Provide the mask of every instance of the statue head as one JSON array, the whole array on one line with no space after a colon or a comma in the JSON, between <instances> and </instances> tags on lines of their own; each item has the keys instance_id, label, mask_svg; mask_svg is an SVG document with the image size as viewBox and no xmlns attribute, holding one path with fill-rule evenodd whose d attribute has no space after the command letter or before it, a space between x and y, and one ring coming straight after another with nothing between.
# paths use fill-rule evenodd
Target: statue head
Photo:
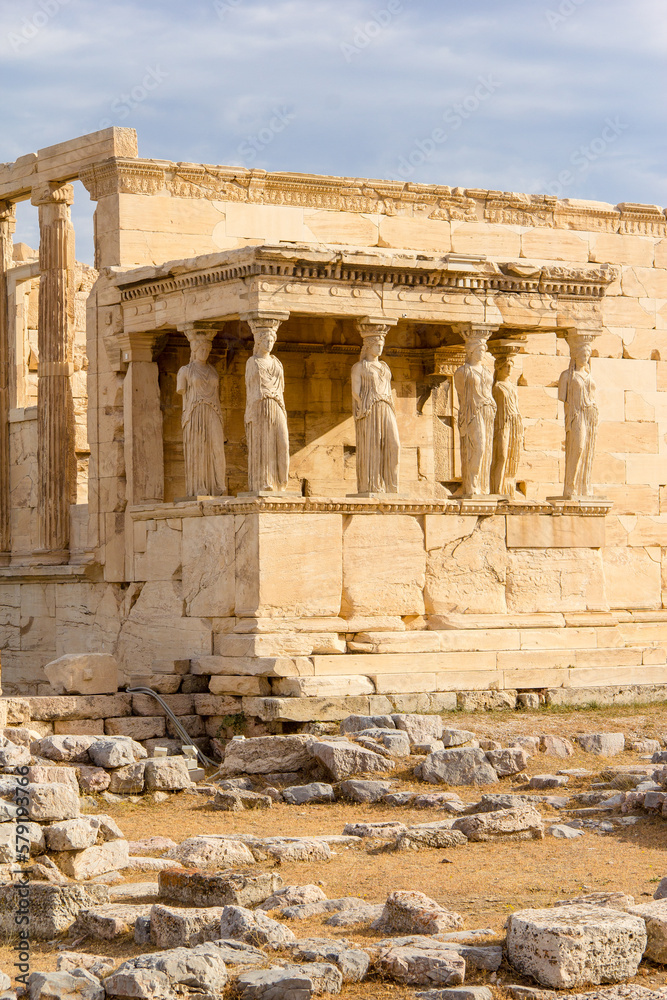
<instances>
[{"instance_id":1,"label":"statue head","mask_svg":"<svg viewBox=\"0 0 667 1000\"><path fill-rule=\"evenodd\" d=\"M584 368L588 366L592 352L592 343L594 339L594 335L576 331L572 331L567 337L571 358L571 366L577 368Z\"/></svg>"},{"instance_id":2,"label":"statue head","mask_svg":"<svg viewBox=\"0 0 667 1000\"><path fill-rule=\"evenodd\" d=\"M383 352L385 344L385 336L381 333L364 337L361 355L362 359L367 360L371 360L378 359Z\"/></svg>"},{"instance_id":3,"label":"statue head","mask_svg":"<svg viewBox=\"0 0 667 1000\"><path fill-rule=\"evenodd\" d=\"M477 335L473 335L466 338L465 342L466 362L471 365L480 365L486 352L486 337Z\"/></svg>"},{"instance_id":4,"label":"statue head","mask_svg":"<svg viewBox=\"0 0 667 1000\"><path fill-rule=\"evenodd\" d=\"M502 382L509 381L514 366L514 362L511 355L500 355L495 362L495 375L496 381Z\"/></svg>"},{"instance_id":5,"label":"statue head","mask_svg":"<svg viewBox=\"0 0 667 1000\"><path fill-rule=\"evenodd\" d=\"M277 339L277 323L269 322L265 324L257 324L253 325L253 331L254 347L253 354L261 356L266 356L271 353Z\"/></svg>"},{"instance_id":6,"label":"statue head","mask_svg":"<svg viewBox=\"0 0 667 1000\"><path fill-rule=\"evenodd\" d=\"M200 363L206 363L209 357L211 351L213 338L215 337L216 331L210 330L205 330L191 329L186 332L191 351L191 361L196 361Z\"/></svg>"}]
</instances>

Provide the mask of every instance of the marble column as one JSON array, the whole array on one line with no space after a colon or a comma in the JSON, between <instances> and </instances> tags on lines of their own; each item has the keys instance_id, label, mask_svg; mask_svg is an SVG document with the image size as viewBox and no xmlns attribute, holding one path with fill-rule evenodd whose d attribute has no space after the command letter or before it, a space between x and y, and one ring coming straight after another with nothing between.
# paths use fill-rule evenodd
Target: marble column
<instances>
[{"instance_id":1,"label":"marble column","mask_svg":"<svg viewBox=\"0 0 667 1000\"><path fill-rule=\"evenodd\" d=\"M462 497L486 496L490 494L490 478L496 405L492 394L493 376L484 363L484 358L487 353L487 341L496 328L474 325L461 331L465 344L466 361L455 373L454 380L459 402L458 422L460 437L462 473Z\"/></svg>"},{"instance_id":2,"label":"marble column","mask_svg":"<svg viewBox=\"0 0 667 1000\"><path fill-rule=\"evenodd\" d=\"M127 368L123 386L124 396L124 445L127 504L132 505L164 502L163 424L157 363L153 360L156 334L146 332L121 335L118 339L121 345L121 357Z\"/></svg>"},{"instance_id":3,"label":"marble column","mask_svg":"<svg viewBox=\"0 0 667 1000\"><path fill-rule=\"evenodd\" d=\"M9 426L9 395L10 391L9 378L9 329L7 272L12 263L13 235L15 224L15 216L14 205L8 202L0 202L0 565L7 565L10 560L11 543L10 524Z\"/></svg>"},{"instance_id":4,"label":"marble column","mask_svg":"<svg viewBox=\"0 0 667 1000\"><path fill-rule=\"evenodd\" d=\"M565 466L563 500L573 500L592 497L593 493L592 472L599 418L599 412L596 400L596 386L591 372L590 361L593 342L598 335L598 331L571 329L566 334L571 358L570 365L560 376L558 388L558 399L564 403L565 431Z\"/></svg>"},{"instance_id":5,"label":"marble column","mask_svg":"<svg viewBox=\"0 0 667 1000\"><path fill-rule=\"evenodd\" d=\"M497 408L495 417L490 489L492 494L512 498L516 492L516 478L523 445L523 425L515 381L512 376L515 365L515 358L520 349L522 340L503 339L491 342L489 349L495 360L494 383L492 393Z\"/></svg>"},{"instance_id":6,"label":"marble column","mask_svg":"<svg viewBox=\"0 0 667 1000\"><path fill-rule=\"evenodd\" d=\"M57 563L67 562L69 557L70 505L76 501L76 459L74 445L74 416L71 389L71 374L74 301L73 286L75 257L74 250L74 232L69 215L74 193L71 184L57 187L46 187L33 192L32 201L39 209L40 242L39 255L40 274L38 336L38 504L39 546L36 554L39 562Z\"/></svg>"}]
</instances>

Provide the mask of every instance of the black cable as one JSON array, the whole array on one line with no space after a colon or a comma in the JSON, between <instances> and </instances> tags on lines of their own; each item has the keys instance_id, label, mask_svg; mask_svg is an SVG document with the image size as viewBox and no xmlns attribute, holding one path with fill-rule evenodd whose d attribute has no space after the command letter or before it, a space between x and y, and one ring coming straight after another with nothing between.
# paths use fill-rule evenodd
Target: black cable
<instances>
[{"instance_id":1,"label":"black cable","mask_svg":"<svg viewBox=\"0 0 667 1000\"><path fill-rule=\"evenodd\" d=\"M203 766L215 767L218 765L206 756L197 746L166 703L158 693L147 687L135 687L133 688L126 688L126 692L131 694L136 693L142 693L152 696L162 707L171 721L178 735L185 744L194 746L199 760Z\"/></svg>"}]
</instances>

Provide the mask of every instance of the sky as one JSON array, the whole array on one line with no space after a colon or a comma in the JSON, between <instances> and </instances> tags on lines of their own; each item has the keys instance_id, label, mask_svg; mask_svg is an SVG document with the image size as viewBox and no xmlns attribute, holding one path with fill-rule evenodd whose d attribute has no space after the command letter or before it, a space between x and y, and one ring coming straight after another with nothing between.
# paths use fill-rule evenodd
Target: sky
<instances>
[{"instance_id":1,"label":"sky","mask_svg":"<svg viewBox=\"0 0 667 1000\"><path fill-rule=\"evenodd\" d=\"M141 157L523 192L605 201L667 205L666 142L667 8L660 0L263 0L0 0L0 162L113 124L137 129ZM86 190L77 183L73 211L79 258L92 263L92 209ZM36 208L19 205L16 239L37 245Z\"/></svg>"}]
</instances>

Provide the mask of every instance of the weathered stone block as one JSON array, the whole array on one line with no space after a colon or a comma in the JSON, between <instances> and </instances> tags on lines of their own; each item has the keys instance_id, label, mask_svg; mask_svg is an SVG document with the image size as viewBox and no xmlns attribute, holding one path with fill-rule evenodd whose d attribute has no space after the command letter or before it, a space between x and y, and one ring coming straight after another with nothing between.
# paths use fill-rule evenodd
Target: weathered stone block
<instances>
[{"instance_id":1,"label":"weathered stone block","mask_svg":"<svg viewBox=\"0 0 667 1000\"><path fill-rule=\"evenodd\" d=\"M369 518L365 515L350 515L344 528L343 543L343 591L342 612L344 616L377 614L392 615L424 614L423 592L426 568L426 554L424 546L424 534L417 518L409 515L395 515L390 518Z\"/></svg>"}]
</instances>

